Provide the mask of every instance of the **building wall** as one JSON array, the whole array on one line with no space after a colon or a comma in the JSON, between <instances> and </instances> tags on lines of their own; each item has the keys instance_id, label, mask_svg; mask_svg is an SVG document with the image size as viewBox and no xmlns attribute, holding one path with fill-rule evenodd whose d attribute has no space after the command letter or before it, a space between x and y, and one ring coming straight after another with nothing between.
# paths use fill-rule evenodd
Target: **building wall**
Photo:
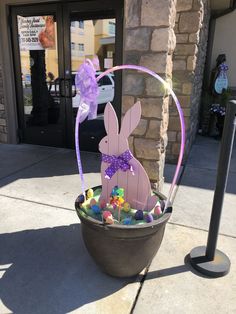
<instances>
[{"instance_id":1,"label":"building wall","mask_svg":"<svg viewBox=\"0 0 236 314\"><path fill-rule=\"evenodd\" d=\"M177 0L177 10L175 30L176 38L176 47L173 58L173 87L183 109L184 113L186 128L186 152L185 156L187 156L195 137L198 125L199 111L202 85L205 62L207 43L209 19L210 15L209 4L207 0ZM180 126L178 114L173 100L170 105L170 112L168 133L167 162L176 163L180 148Z\"/></svg>"},{"instance_id":2,"label":"building wall","mask_svg":"<svg viewBox=\"0 0 236 314\"><path fill-rule=\"evenodd\" d=\"M175 39L174 28L176 12L175 9L176 1L172 0L125 0L125 7L124 49L124 63L129 64L142 65L160 74L165 80L170 80L172 76L172 56L175 46ZM126 71L123 75L123 94L122 113L124 114L137 100L141 100L142 110L142 117L138 127L134 132L130 138L130 145L135 156L140 160L147 172L151 181L158 184L160 189L163 181L163 172L165 160L165 151L167 143L168 112L169 102L169 97L161 84L149 75L135 71Z\"/></svg>"},{"instance_id":3,"label":"building wall","mask_svg":"<svg viewBox=\"0 0 236 314\"><path fill-rule=\"evenodd\" d=\"M6 116L4 100L3 89L2 69L1 62L1 57L0 59L0 143L7 143L7 127Z\"/></svg>"},{"instance_id":4,"label":"building wall","mask_svg":"<svg viewBox=\"0 0 236 314\"><path fill-rule=\"evenodd\" d=\"M176 0L148 0L125 0L125 9L123 62L129 64L142 65L158 73L166 80L171 82L184 110L187 129L187 145L189 150L197 129L199 104L207 40L207 34L209 15L208 4L207 0ZM157 80L146 74L135 71L127 71L123 71L123 89L122 110L123 115L136 101L140 100L142 105L142 117L139 125L130 138L130 147L136 157L140 160L147 172L151 181L161 188L163 181L163 172L167 151L167 161L175 162L179 153L180 131L179 120L175 106L164 88ZM2 125L0 131L3 142L6 138L6 120L2 118ZM0 109L4 118L4 101L0 93L1 104Z\"/></svg>"},{"instance_id":5,"label":"building wall","mask_svg":"<svg viewBox=\"0 0 236 314\"><path fill-rule=\"evenodd\" d=\"M216 63L216 59L219 54L226 54L227 64L229 65L229 69L227 73L229 81L229 87L236 87L236 64L235 60L236 52L235 36L234 32L236 29L236 9L234 11L228 14L218 18L216 20L214 36L212 55L211 65L211 69L215 68Z\"/></svg>"}]
</instances>

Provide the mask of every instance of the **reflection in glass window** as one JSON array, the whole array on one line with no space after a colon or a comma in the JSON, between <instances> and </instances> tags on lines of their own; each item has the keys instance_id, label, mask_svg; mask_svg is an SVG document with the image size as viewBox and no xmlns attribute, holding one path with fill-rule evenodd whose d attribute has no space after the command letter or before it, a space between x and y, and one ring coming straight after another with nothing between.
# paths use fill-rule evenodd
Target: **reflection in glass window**
<instances>
[{"instance_id":1,"label":"reflection in glass window","mask_svg":"<svg viewBox=\"0 0 236 314\"><path fill-rule=\"evenodd\" d=\"M115 23L113 21L109 21L108 27L108 31L110 35L114 35L115 33Z\"/></svg>"},{"instance_id":2,"label":"reflection in glass window","mask_svg":"<svg viewBox=\"0 0 236 314\"><path fill-rule=\"evenodd\" d=\"M51 15L39 16L21 16L17 15L20 58L20 63L22 75L22 85L24 108L24 116L26 129L28 128L45 126L51 124L55 124L59 123L60 109L60 100L55 94L55 89L54 80L58 75L58 61L56 33L57 29L55 16ZM28 32L24 32L26 27L34 31L34 35Z\"/></svg>"},{"instance_id":3,"label":"reflection in glass window","mask_svg":"<svg viewBox=\"0 0 236 314\"><path fill-rule=\"evenodd\" d=\"M83 43L79 43L78 47L79 45L79 51L84 51L84 44Z\"/></svg>"},{"instance_id":4,"label":"reflection in glass window","mask_svg":"<svg viewBox=\"0 0 236 314\"><path fill-rule=\"evenodd\" d=\"M79 21L79 27L80 29L84 29L84 21Z\"/></svg>"},{"instance_id":5,"label":"reflection in glass window","mask_svg":"<svg viewBox=\"0 0 236 314\"><path fill-rule=\"evenodd\" d=\"M85 20L81 20L71 21L71 55L72 63L71 61L72 71L76 71L83 62L85 58L93 58L94 55L97 55L99 59L101 71L105 70L105 64L108 64L108 57L109 59L109 68L113 61L115 50L115 21L114 17L109 19Z\"/></svg>"}]
</instances>

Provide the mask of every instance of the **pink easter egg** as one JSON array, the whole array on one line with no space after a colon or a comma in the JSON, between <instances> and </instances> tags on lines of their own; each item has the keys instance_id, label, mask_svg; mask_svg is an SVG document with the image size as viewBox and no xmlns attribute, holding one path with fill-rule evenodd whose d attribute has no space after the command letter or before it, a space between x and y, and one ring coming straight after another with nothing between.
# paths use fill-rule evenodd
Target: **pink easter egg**
<instances>
[{"instance_id":1,"label":"pink easter egg","mask_svg":"<svg viewBox=\"0 0 236 314\"><path fill-rule=\"evenodd\" d=\"M99 203L99 207L102 209L104 209L106 206L106 201L103 199L101 199Z\"/></svg>"},{"instance_id":2,"label":"pink easter egg","mask_svg":"<svg viewBox=\"0 0 236 314\"><path fill-rule=\"evenodd\" d=\"M93 197L90 202L90 206L96 205L97 203L95 199Z\"/></svg>"},{"instance_id":3,"label":"pink easter egg","mask_svg":"<svg viewBox=\"0 0 236 314\"><path fill-rule=\"evenodd\" d=\"M157 205L154 210L154 214L157 215L158 215L162 214L162 211L160 206L158 205Z\"/></svg>"}]
</instances>

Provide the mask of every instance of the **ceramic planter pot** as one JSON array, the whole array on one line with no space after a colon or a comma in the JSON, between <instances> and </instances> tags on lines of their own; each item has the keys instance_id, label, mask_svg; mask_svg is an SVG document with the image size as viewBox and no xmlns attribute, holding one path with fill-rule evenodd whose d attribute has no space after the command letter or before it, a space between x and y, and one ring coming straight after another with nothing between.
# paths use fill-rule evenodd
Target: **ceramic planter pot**
<instances>
[{"instance_id":1,"label":"ceramic planter pot","mask_svg":"<svg viewBox=\"0 0 236 314\"><path fill-rule=\"evenodd\" d=\"M149 265L160 247L164 233L166 224L170 217L172 210L170 206L164 215L159 219L147 224L126 226L127 225L108 225L96 220L91 217L85 217L80 209L76 199L75 206L76 210L81 222L82 236L89 253L100 268L106 273L112 276L119 277L128 277L136 275L142 271L145 267ZM159 193L157 195L164 200L164 196ZM102 186L93 188L94 189L100 188Z\"/></svg>"}]
</instances>

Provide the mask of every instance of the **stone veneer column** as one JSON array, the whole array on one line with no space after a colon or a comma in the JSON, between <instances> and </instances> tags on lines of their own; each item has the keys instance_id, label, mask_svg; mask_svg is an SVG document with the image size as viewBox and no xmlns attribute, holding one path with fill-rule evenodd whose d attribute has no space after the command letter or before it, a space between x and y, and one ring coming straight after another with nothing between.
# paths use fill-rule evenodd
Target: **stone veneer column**
<instances>
[{"instance_id":1,"label":"stone veneer column","mask_svg":"<svg viewBox=\"0 0 236 314\"><path fill-rule=\"evenodd\" d=\"M125 7L124 46L124 63L129 64L133 64L145 66L159 74L165 79L171 79L172 73L172 54L175 47L175 35L173 29L175 22L176 11L175 10L176 0L125 0ZM123 74L123 88L122 115L139 99L142 105L142 117L139 125L130 138L130 146L135 156L143 165L147 172L152 183L161 189L163 181L163 172L165 160L165 151L167 143L168 112L169 102L169 96L165 94L165 90L157 80L148 75L134 71L125 71Z\"/></svg>"},{"instance_id":2,"label":"stone veneer column","mask_svg":"<svg viewBox=\"0 0 236 314\"><path fill-rule=\"evenodd\" d=\"M7 131L6 118L4 102L3 87L2 70L1 63L0 66L0 143L7 143Z\"/></svg>"},{"instance_id":3,"label":"stone veneer column","mask_svg":"<svg viewBox=\"0 0 236 314\"><path fill-rule=\"evenodd\" d=\"M210 13L207 0L177 0L177 9L175 30L176 38L176 48L174 52L173 63L173 86L184 112L186 127L186 155L188 154L197 131L199 115L199 110L202 87L203 75L206 53L208 33L208 28ZM176 162L178 157L180 145L180 127L178 115L173 101L170 105L169 119L168 138L167 156L166 158L168 162Z\"/></svg>"}]
</instances>

